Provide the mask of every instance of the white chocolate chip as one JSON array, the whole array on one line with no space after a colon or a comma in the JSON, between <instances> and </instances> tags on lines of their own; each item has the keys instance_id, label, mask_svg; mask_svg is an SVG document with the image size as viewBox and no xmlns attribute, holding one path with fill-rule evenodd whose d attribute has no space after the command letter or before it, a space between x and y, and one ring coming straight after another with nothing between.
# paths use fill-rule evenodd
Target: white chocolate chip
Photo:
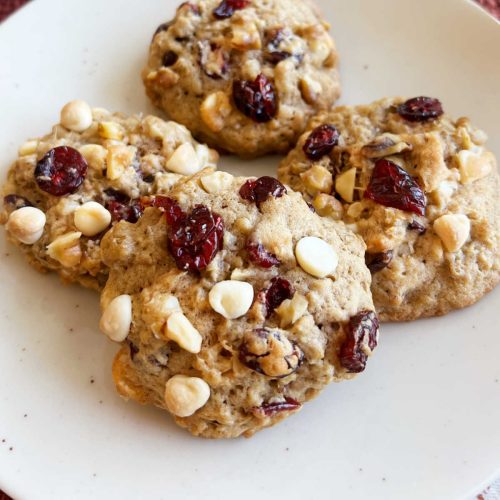
<instances>
[{"instance_id":1,"label":"white chocolate chip","mask_svg":"<svg viewBox=\"0 0 500 500\"><path fill-rule=\"evenodd\" d=\"M38 144L38 140L30 140L25 142L22 146L20 146L18 150L18 154L21 156L27 156L36 153L37 148Z\"/></svg>"},{"instance_id":2,"label":"white chocolate chip","mask_svg":"<svg viewBox=\"0 0 500 500\"><path fill-rule=\"evenodd\" d=\"M337 176L335 180L335 190L346 202L351 203L353 202L353 197L355 184L356 174L357 169L354 167Z\"/></svg>"},{"instance_id":3,"label":"white chocolate chip","mask_svg":"<svg viewBox=\"0 0 500 500\"><path fill-rule=\"evenodd\" d=\"M167 409L173 414L179 417L187 417L193 414L199 409L205 405L210 396L210 387L203 379L196 377L190 377L183 375L175 375L167 381L165 388L165 393L164 398Z\"/></svg>"},{"instance_id":4,"label":"white chocolate chip","mask_svg":"<svg viewBox=\"0 0 500 500\"><path fill-rule=\"evenodd\" d=\"M495 161L493 155L490 153L485 153L480 150L478 152L467 150L462 150L457 155L460 173L460 182L463 184L467 184L485 177L490 174L493 169Z\"/></svg>"},{"instance_id":5,"label":"white chocolate chip","mask_svg":"<svg viewBox=\"0 0 500 500\"><path fill-rule=\"evenodd\" d=\"M234 280L229 280L220 282L213 286L209 293L209 302L212 308L227 319L235 319L242 316L247 313L253 303L254 291L252 285L248 283Z\"/></svg>"},{"instance_id":6,"label":"white chocolate chip","mask_svg":"<svg viewBox=\"0 0 500 500\"><path fill-rule=\"evenodd\" d=\"M109 146L107 157L107 161L106 166L107 166L106 175L109 180L116 180L120 178L128 167L132 165L137 153L137 148L133 146L117 145Z\"/></svg>"},{"instance_id":7,"label":"white chocolate chip","mask_svg":"<svg viewBox=\"0 0 500 500\"><path fill-rule=\"evenodd\" d=\"M148 324L154 334L158 338L164 336L164 330L168 317L175 312L181 312L181 308L179 302L175 296L167 293L155 293L144 305L142 312L144 321Z\"/></svg>"},{"instance_id":8,"label":"white chocolate chip","mask_svg":"<svg viewBox=\"0 0 500 500\"><path fill-rule=\"evenodd\" d=\"M173 312L168 317L165 328L165 334L167 338L174 341L182 348L191 353L199 353L201 349L202 338L199 332L182 312Z\"/></svg>"},{"instance_id":9,"label":"white chocolate chip","mask_svg":"<svg viewBox=\"0 0 500 500\"><path fill-rule=\"evenodd\" d=\"M219 132L224 128L225 120L230 114L232 110L231 104L227 95L223 91L218 91L207 96L200 107L200 112L203 122L214 132Z\"/></svg>"},{"instance_id":10,"label":"white chocolate chip","mask_svg":"<svg viewBox=\"0 0 500 500\"><path fill-rule=\"evenodd\" d=\"M192 175L199 171L202 167L200 164L200 160L193 146L188 142L182 144L177 148L169 159L166 164L167 169L173 172L184 175Z\"/></svg>"},{"instance_id":11,"label":"white chocolate chip","mask_svg":"<svg viewBox=\"0 0 500 500\"><path fill-rule=\"evenodd\" d=\"M121 295L116 297L108 304L103 313L99 325L101 331L107 335L112 341L121 342L127 338L130 328L132 320L132 301L130 295Z\"/></svg>"},{"instance_id":12,"label":"white chocolate chip","mask_svg":"<svg viewBox=\"0 0 500 500\"><path fill-rule=\"evenodd\" d=\"M62 126L72 131L79 132L83 132L91 126L93 121L92 110L86 102L82 100L73 100L65 105L61 110L60 121Z\"/></svg>"},{"instance_id":13,"label":"white chocolate chip","mask_svg":"<svg viewBox=\"0 0 500 500\"><path fill-rule=\"evenodd\" d=\"M124 132L122 127L118 123L110 121L104 121L99 123L98 128L98 132L100 137L104 139L121 140L124 136Z\"/></svg>"},{"instance_id":14,"label":"white chocolate chip","mask_svg":"<svg viewBox=\"0 0 500 500\"><path fill-rule=\"evenodd\" d=\"M313 196L319 193L330 193L333 186L332 174L324 167L320 165L314 165L303 173L300 176L309 194Z\"/></svg>"},{"instance_id":15,"label":"white chocolate chip","mask_svg":"<svg viewBox=\"0 0 500 500\"><path fill-rule=\"evenodd\" d=\"M462 247L469 237L471 227L469 218L463 214L446 214L435 220L433 226L434 230L439 237L448 252L457 252Z\"/></svg>"},{"instance_id":16,"label":"white chocolate chip","mask_svg":"<svg viewBox=\"0 0 500 500\"><path fill-rule=\"evenodd\" d=\"M82 146L78 149L87 162L89 166L93 169L98 171L102 171L105 167L105 162L107 157L108 151L103 146L95 144L87 144Z\"/></svg>"},{"instance_id":17,"label":"white chocolate chip","mask_svg":"<svg viewBox=\"0 0 500 500\"><path fill-rule=\"evenodd\" d=\"M90 201L85 203L76 209L74 215L74 222L77 229L85 236L94 236L98 234L108 227L111 221L111 213L102 205L94 201Z\"/></svg>"},{"instance_id":18,"label":"white chocolate chip","mask_svg":"<svg viewBox=\"0 0 500 500\"><path fill-rule=\"evenodd\" d=\"M308 302L306 298L302 295L296 292L292 298L293 299L288 299L282 302L281 305L274 311L280 316L280 327L285 328L292 325L302 317L306 313L308 306Z\"/></svg>"},{"instance_id":19,"label":"white chocolate chip","mask_svg":"<svg viewBox=\"0 0 500 500\"><path fill-rule=\"evenodd\" d=\"M81 259L82 253L79 242L82 232L70 232L58 237L47 246L47 254L53 259L58 261L65 267L73 267L79 264Z\"/></svg>"},{"instance_id":20,"label":"white chocolate chip","mask_svg":"<svg viewBox=\"0 0 500 500\"><path fill-rule=\"evenodd\" d=\"M200 179L202 186L206 192L212 194L224 191L230 188L232 184L233 180L233 176L226 172L221 171L217 171L205 176Z\"/></svg>"},{"instance_id":21,"label":"white chocolate chip","mask_svg":"<svg viewBox=\"0 0 500 500\"><path fill-rule=\"evenodd\" d=\"M214 150L211 149L207 146L203 144L197 144L195 148L196 153L198 157L199 163L199 170L208 167L215 167L219 157L218 153Z\"/></svg>"},{"instance_id":22,"label":"white chocolate chip","mask_svg":"<svg viewBox=\"0 0 500 500\"><path fill-rule=\"evenodd\" d=\"M303 237L297 244L295 248L295 255L300 266L303 270L315 277L322 278L333 274L338 264L338 256L334 249L327 243L323 240L317 237Z\"/></svg>"},{"instance_id":23,"label":"white chocolate chip","mask_svg":"<svg viewBox=\"0 0 500 500\"><path fill-rule=\"evenodd\" d=\"M9 217L6 228L12 236L24 244L31 245L37 242L42 235L46 221L46 216L42 211L34 207L26 206L12 212Z\"/></svg>"}]
</instances>

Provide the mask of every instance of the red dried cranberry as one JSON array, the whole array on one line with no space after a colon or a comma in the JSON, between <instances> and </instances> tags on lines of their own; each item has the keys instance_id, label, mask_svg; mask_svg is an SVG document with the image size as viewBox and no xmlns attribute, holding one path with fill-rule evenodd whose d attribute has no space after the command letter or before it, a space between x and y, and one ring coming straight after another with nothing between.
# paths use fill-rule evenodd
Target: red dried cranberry
<instances>
[{"instance_id":1,"label":"red dried cranberry","mask_svg":"<svg viewBox=\"0 0 500 500\"><path fill-rule=\"evenodd\" d=\"M179 58L178 54L171 50L167 50L164 54L162 58L162 65L165 67L169 67L175 64Z\"/></svg>"},{"instance_id":2,"label":"red dried cranberry","mask_svg":"<svg viewBox=\"0 0 500 500\"><path fill-rule=\"evenodd\" d=\"M202 205L197 205L190 214L185 215L177 220L169 227L168 236L168 248L179 269L193 271L204 270L223 246L224 224L222 218L217 214L212 212L206 207Z\"/></svg>"},{"instance_id":3,"label":"red dried cranberry","mask_svg":"<svg viewBox=\"0 0 500 500\"><path fill-rule=\"evenodd\" d=\"M254 202L259 207L261 203L267 200L269 196L276 198L280 197L287 193L285 186L275 178L267 176L263 176L255 180L247 180L242 186L239 191L240 196L247 201Z\"/></svg>"},{"instance_id":4,"label":"red dried cranberry","mask_svg":"<svg viewBox=\"0 0 500 500\"><path fill-rule=\"evenodd\" d=\"M428 97L421 96L421 97L412 98L401 104L397 107L397 111L400 116L406 120L412 122L423 122L435 119L443 114L443 110L441 102L437 99Z\"/></svg>"},{"instance_id":5,"label":"red dried cranberry","mask_svg":"<svg viewBox=\"0 0 500 500\"><path fill-rule=\"evenodd\" d=\"M22 196L14 194L6 195L3 200L5 207L9 212L17 210L17 209L29 206L33 206L33 204L26 198Z\"/></svg>"},{"instance_id":6,"label":"red dried cranberry","mask_svg":"<svg viewBox=\"0 0 500 500\"><path fill-rule=\"evenodd\" d=\"M266 54L266 61L267 61L273 65L277 65L278 64L284 60L289 58L293 55L289 52L285 51L273 51Z\"/></svg>"},{"instance_id":7,"label":"red dried cranberry","mask_svg":"<svg viewBox=\"0 0 500 500\"><path fill-rule=\"evenodd\" d=\"M338 143L340 134L336 128L333 125L325 124L315 128L308 137L303 147L303 151L308 158L312 160L318 160L324 156L330 154L333 149Z\"/></svg>"},{"instance_id":8,"label":"red dried cranberry","mask_svg":"<svg viewBox=\"0 0 500 500\"><path fill-rule=\"evenodd\" d=\"M396 164L386 159L380 159L376 163L368 186L363 196L382 205L395 208L406 211L413 212L419 215L424 215L426 207L427 200L424 192L415 180L403 169Z\"/></svg>"},{"instance_id":9,"label":"red dried cranberry","mask_svg":"<svg viewBox=\"0 0 500 500\"><path fill-rule=\"evenodd\" d=\"M240 10L246 7L250 4L250 0L222 0L222 2L214 9L213 14L217 19L224 19L229 18L233 15L236 10Z\"/></svg>"},{"instance_id":10,"label":"red dried cranberry","mask_svg":"<svg viewBox=\"0 0 500 500\"><path fill-rule=\"evenodd\" d=\"M371 254L367 252L365 256L365 261L368 268L372 274L380 271L389 265L393 258L393 252L394 251L390 250L386 252L375 253Z\"/></svg>"},{"instance_id":11,"label":"red dried cranberry","mask_svg":"<svg viewBox=\"0 0 500 500\"><path fill-rule=\"evenodd\" d=\"M264 74L259 74L255 81L235 80L233 83L233 96L236 107L245 115L256 122L261 123L267 122L273 119L277 113L278 109L277 102L277 96L273 85Z\"/></svg>"},{"instance_id":12,"label":"red dried cranberry","mask_svg":"<svg viewBox=\"0 0 500 500\"><path fill-rule=\"evenodd\" d=\"M368 356L364 349L366 345L372 352L377 347L379 323L378 318L374 312L365 310L350 318L347 335L340 349L340 362L342 366L352 373L357 373L361 372L365 369Z\"/></svg>"},{"instance_id":13,"label":"red dried cranberry","mask_svg":"<svg viewBox=\"0 0 500 500\"><path fill-rule=\"evenodd\" d=\"M164 212L168 224L171 225L175 224L178 220L185 216L185 214L181 208L175 200L165 196L158 195L148 198L142 198L141 203L144 209L149 206L157 208Z\"/></svg>"},{"instance_id":14,"label":"red dried cranberry","mask_svg":"<svg viewBox=\"0 0 500 500\"><path fill-rule=\"evenodd\" d=\"M287 280L279 277L276 277L271 280L270 286L259 294L262 298L265 306L266 314L266 318L269 318L273 312L284 300L291 299L294 293L294 288Z\"/></svg>"},{"instance_id":15,"label":"red dried cranberry","mask_svg":"<svg viewBox=\"0 0 500 500\"><path fill-rule=\"evenodd\" d=\"M263 268L270 268L281 264L280 260L276 256L276 255L267 251L261 243L256 244L248 244L247 249L250 261L258 265Z\"/></svg>"},{"instance_id":16,"label":"red dried cranberry","mask_svg":"<svg viewBox=\"0 0 500 500\"><path fill-rule=\"evenodd\" d=\"M73 148L66 146L59 146L48 151L42 159L37 164L35 170L35 179L40 189L54 196L61 196L74 193L84 181L87 171L88 166L86 161L79 151Z\"/></svg>"},{"instance_id":17,"label":"red dried cranberry","mask_svg":"<svg viewBox=\"0 0 500 500\"><path fill-rule=\"evenodd\" d=\"M123 203L119 201L111 200L105 204L106 209L110 212L113 222L118 222L122 220L132 223L136 223L143 214L143 209L139 200L133 200L128 203Z\"/></svg>"},{"instance_id":18,"label":"red dried cranberry","mask_svg":"<svg viewBox=\"0 0 500 500\"><path fill-rule=\"evenodd\" d=\"M266 403L258 407L253 409L253 413L257 415L262 416L272 417L279 413L284 412L296 411L301 408L301 404L297 401L289 397L285 397L284 401L280 402Z\"/></svg>"},{"instance_id":19,"label":"red dried cranberry","mask_svg":"<svg viewBox=\"0 0 500 500\"><path fill-rule=\"evenodd\" d=\"M415 220L412 221L412 222L408 224L408 229L411 230L415 231L419 234L421 235L425 234L426 230L427 230L425 226L419 222Z\"/></svg>"},{"instance_id":20,"label":"red dried cranberry","mask_svg":"<svg viewBox=\"0 0 500 500\"><path fill-rule=\"evenodd\" d=\"M272 64L275 65L284 60L292 56L291 52L279 50L279 46L281 42L285 39L284 32L283 28L276 28L269 30L266 34L266 43L267 47L266 60Z\"/></svg>"}]
</instances>

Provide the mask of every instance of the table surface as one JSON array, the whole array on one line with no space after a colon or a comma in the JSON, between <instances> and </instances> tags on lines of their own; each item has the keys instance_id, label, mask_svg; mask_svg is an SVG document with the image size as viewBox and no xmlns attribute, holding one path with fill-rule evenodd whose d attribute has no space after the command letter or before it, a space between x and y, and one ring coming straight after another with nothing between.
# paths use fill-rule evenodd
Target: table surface
<instances>
[{"instance_id":1,"label":"table surface","mask_svg":"<svg viewBox=\"0 0 500 500\"><path fill-rule=\"evenodd\" d=\"M16 10L25 4L30 0L0 0L0 23ZM500 19L500 0L475 0L493 15L499 19ZM486 500L491 494L491 489L487 488L485 491L477 495L478 500ZM0 500L12 500L10 497L0 490Z\"/></svg>"}]
</instances>

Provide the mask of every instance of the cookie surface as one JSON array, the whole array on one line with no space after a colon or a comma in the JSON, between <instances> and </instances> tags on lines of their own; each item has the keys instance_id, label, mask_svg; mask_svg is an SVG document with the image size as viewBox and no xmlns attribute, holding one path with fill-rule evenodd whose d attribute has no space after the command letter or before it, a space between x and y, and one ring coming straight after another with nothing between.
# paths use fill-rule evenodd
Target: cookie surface
<instances>
[{"instance_id":1,"label":"cookie surface","mask_svg":"<svg viewBox=\"0 0 500 500\"><path fill-rule=\"evenodd\" d=\"M179 7L173 20L160 26L153 39L147 65L143 71L143 78L149 97L173 119L187 126L196 137L214 147L248 157L288 151L292 147L308 120L315 112L330 107L340 94L335 44L327 32L328 26L320 17L311 3L300 0L207 0L198 2L186 2ZM177 106L182 99L183 106Z\"/></svg>"},{"instance_id":2,"label":"cookie surface","mask_svg":"<svg viewBox=\"0 0 500 500\"><path fill-rule=\"evenodd\" d=\"M485 146L487 138L484 132L474 127L467 118L453 120L443 112L441 102L430 98L386 98L368 105L352 107L337 107L314 118L294 149L279 167L279 177L282 182L303 193L320 214L336 219L342 219L362 237L367 245L367 262L373 273L372 293L380 318L387 321L406 320L438 315L472 304L493 288L500 280L500 200L498 196L499 180L495 157Z\"/></svg>"},{"instance_id":3,"label":"cookie surface","mask_svg":"<svg viewBox=\"0 0 500 500\"><path fill-rule=\"evenodd\" d=\"M5 223L9 239L20 248L34 267L41 271L56 270L65 282L79 282L85 286L97 289L102 288L108 272L101 260L100 242L103 235L113 224L122 219L136 221L142 214L140 198L154 192L166 192L182 174L192 173L216 162L217 152L195 142L186 128L173 122L166 122L156 117L127 116L97 108L91 109L84 101L72 101L61 111L61 123L54 126L51 134L26 142L19 150L19 156L8 172L8 178L2 190L4 204L0 216L0 221Z\"/></svg>"},{"instance_id":4,"label":"cookie surface","mask_svg":"<svg viewBox=\"0 0 500 500\"><path fill-rule=\"evenodd\" d=\"M178 184L161 203L167 213L150 207L136 225L120 222L102 240L103 257L111 272L101 297L102 314L101 327L110 338L122 342L122 347L115 359L113 373L118 392L124 397L165 408L173 414L177 423L196 435L212 438L250 436L261 428L273 425L299 409L304 402L313 398L330 382L349 378L364 370L367 359L377 344L378 327L370 292L370 274L364 263L364 243L342 224L318 216L312 212L299 194L285 189L277 180L266 177L251 181L208 169Z\"/></svg>"}]
</instances>

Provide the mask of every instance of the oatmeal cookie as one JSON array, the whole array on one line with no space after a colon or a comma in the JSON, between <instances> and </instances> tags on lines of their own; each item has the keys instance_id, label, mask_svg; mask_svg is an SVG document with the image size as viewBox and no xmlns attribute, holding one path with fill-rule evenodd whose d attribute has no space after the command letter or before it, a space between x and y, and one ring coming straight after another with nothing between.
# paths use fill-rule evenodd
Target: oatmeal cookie
<instances>
[{"instance_id":1,"label":"oatmeal cookie","mask_svg":"<svg viewBox=\"0 0 500 500\"><path fill-rule=\"evenodd\" d=\"M135 221L142 215L141 197L154 192L167 192L182 174L191 174L217 161L217 153L206 146L196 143L187 129L183 126L151 116L127 116L97 108L92 109L84 101L72 101L62 109L60 123L54 126L51 133L41 138L30 140L20 147L18 158L9 170L7 181L2 189L4 203L0 215L0 222L4 223L10 240L19 247L33 266L41 271L56 270L65 282L78 282L87 287L100 289L106 281L107 271L101 260L100 241L107 230L119 220Z\"/></svg>"},{"instance_id":2,"label":"oatmeal cookie","mask_svg":"<svg viewBox=\"0 0 500 500\"><path fill-rule=\"evenodd\" d=\"M279 177L282 182L303 193L321 215L344 221L363 238L367 246L367 263L373 274L372 290L375 304L382 321L410 320L442 314L475 303L500 281L500 216L499 179L495 156L486 147L487 136L466 118L454 120L444 113L440 100L426 97L411 98L386 98L368 105L337 107L312 119L296 147L280 165Z\"/></svg>"},{"instance_id":3,"label":"oatmeal cookie","mask_svg":"<svg viewBox=\"0 0 500 500\"><path fill-rule=\"evenodd\" d=\"M327 31L329 27L310 2L299 0L206 0L197 2L185 2L178 9L174 19L160 26L153 37L147 65L142 74L147 93L155 105L165 111L173 119L187 126L195 136L214 147L246 157L253 157L270 153L286 152L293 146L309 119L318 111L330 107L340 94L337 54L334 43Z\"/></svg>"},{"instance_id":4,"label":"oatmeal cookie","mask_svg":"<svg viewBox=\"0 0 500 500\"><path fill-rule=\"evenodd\" d=\"M367 359L377 344L378 326L370 292L370 274L364 263L365 246L362 241L341 223L321 217L311 211L300 195L293 192L271 177L247 179L207 170L178 183L167 197L160 197L136 225L120 222L104 238L102 244L104 262L110 267L110 276L101 296L102 311L101 328L111 339L123 343L112 368L117 390L123 397L164 408L173 414L177 423L195 435L212 438L250 436L260 429L273 425L301 408L302 404L316 396L329 382L350 378L365 369Z\"/></svg>"}]
</instances>

